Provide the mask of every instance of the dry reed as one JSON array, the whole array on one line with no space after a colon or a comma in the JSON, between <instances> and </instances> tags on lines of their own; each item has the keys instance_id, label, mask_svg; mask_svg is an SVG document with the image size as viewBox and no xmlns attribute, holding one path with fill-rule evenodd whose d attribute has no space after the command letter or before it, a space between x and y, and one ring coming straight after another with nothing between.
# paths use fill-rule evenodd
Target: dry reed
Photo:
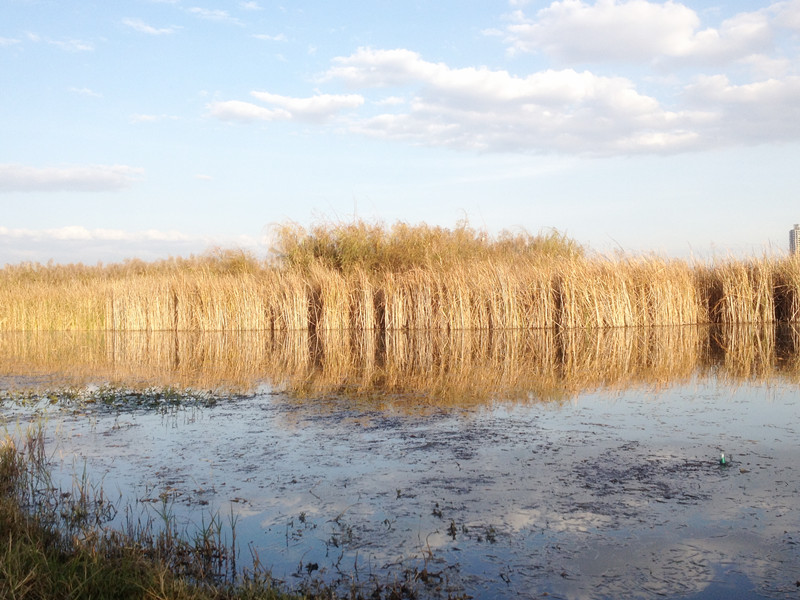
<instances>
[{"instance_id":1,"label":"dry reed","mask_svg":"<svg viewBox=\"0 0 800 600\"><path fill-rule=\"evenodd\" d=\"M136 260L105 266L21 264L0 269L0 329L9 331L103 330L114 331L204 331L375 330L382 331L637 327L714 323L765 323L800 319L800 258L729 259L705 265L653 256L588 256L578 245L554 231L538 235L504 233L492 238L461 223L455 230L399 224L389 228L359 223L318 227L309 232L293 226L279 229L274 258L262 261L240 251L217 251L203 256L146 263Z\"/></svg>"}]
</instances>

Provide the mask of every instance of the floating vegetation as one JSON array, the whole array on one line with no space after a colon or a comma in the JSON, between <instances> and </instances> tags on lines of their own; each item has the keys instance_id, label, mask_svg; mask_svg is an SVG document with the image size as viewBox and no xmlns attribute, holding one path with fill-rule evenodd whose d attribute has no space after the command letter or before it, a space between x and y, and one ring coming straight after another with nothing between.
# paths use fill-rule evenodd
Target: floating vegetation
<instances>
[{"instance_id":1,"label":"floating vegetation","mask_svg":"<svg viewBox=\"0 0 800 600\"><path fill-rule=\"evenodd\" d=\"M86 414L106 412L123 412L140 411L164 413L180 408L206 408L215 406L221 401L232 401L242 396L227 394L222 395L191 389L182 389L150 386L139 388L89 384L85 386L57 386L43 390L34 387L0 390L0 405L18 405L32 408L56 406Z\"/></svg>"}]
</instances>

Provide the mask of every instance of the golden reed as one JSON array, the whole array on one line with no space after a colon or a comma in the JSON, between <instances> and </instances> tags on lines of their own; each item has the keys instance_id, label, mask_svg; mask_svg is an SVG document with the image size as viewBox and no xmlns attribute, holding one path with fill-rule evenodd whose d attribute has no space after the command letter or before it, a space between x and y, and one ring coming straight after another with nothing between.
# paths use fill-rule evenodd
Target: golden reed
<instances>
[{"instance_id":1,"label":"golden reed","mask_svg":"<svg viewBox=\"0 0 800 600\"><path fill-rule=\"evenodd\" d=\"M462 224L454 230L399 224L391 228L355 223L347 225L321 226L309 232L292 226L278 230L275 257L261 262L241 251L219 251L205 256L146 263L136 260L105 266L20 264L0 269L0 329L22 331L99 330L110 331L290 331L295 330L432 331L631 327L719 323L767 323L800 319L800 260L793 257L729 260L705 264L655 257L590 257L573 242L556 233L535 236L505 233L493 239Z\"/></svg>"}]
</instances>

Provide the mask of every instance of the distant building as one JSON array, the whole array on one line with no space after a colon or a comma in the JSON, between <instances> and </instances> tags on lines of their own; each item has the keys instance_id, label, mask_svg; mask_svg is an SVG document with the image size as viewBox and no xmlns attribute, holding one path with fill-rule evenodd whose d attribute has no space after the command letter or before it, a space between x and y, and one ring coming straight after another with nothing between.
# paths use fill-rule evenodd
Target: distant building
<instances>
[{"instance_id":1,"label":"distant building","mask_svg":"<svg viewBox=\"0 0 800 600\"><path fill-rule=\"evenodd\" d=\"M789 242L791 255L800 254L800 224L795 224L793 228L790 232Z\"/></svg>"}]
</instances>

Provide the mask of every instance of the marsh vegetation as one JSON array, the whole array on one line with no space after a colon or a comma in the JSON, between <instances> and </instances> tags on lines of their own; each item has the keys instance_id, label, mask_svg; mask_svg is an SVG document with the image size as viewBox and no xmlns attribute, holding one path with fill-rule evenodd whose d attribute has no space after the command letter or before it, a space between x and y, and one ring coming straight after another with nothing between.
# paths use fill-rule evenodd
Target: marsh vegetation
<instances>
[{"instance_id":1,"label":"marsh vegetation","mask_svg":"<svg viewBox=\"0 0 800 600\"><path fill-rule=\"evenodd\" d=\"M390 227L359 222L316 226L309 230L288 224L275 230L272 256L261 260L241 251L216 251L203 256L145 263L135 260L104 266L19 264L0 269L0 327L5 330L224 331L354 330L373 331L440 331L683 325L688 324L794 322L800 314L800 261L790 257L724 259L703 263L652 256L596 256L560 233L505 232L493 237L464 223L452 229L398 223Z\"/></svg>"}]
</instances>

